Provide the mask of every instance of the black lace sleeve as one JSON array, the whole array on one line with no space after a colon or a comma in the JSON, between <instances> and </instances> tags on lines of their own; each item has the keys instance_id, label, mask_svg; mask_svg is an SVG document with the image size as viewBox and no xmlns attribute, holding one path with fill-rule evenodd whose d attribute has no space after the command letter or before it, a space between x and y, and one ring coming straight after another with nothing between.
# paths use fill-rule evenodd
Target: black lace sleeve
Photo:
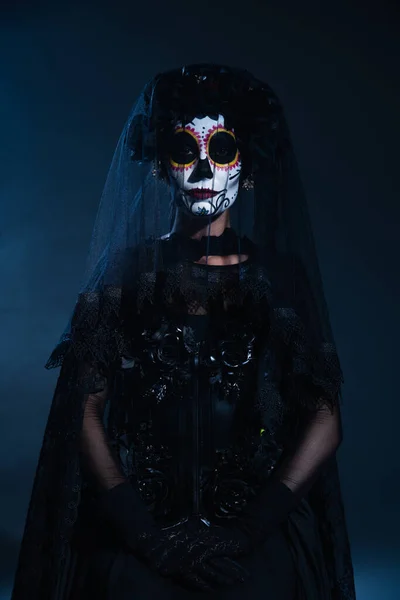
<instances>
[{"instance_id":1,"label":"black lace sleeve","mask_svg":"<svg viewBox=\"0 0 400 600\"><path fill-rule=\"evenodd\" d=\"M103 422L104 410L107 399L108 389L106 385L102 390L88 395L85 404L81 435L81 450L83 466L88 477L99 491L108 490L127 480L122 472L117 459L114 455Z\"/></svg>"},{"instance_id":2,"label":"black lace sleeve","mask_svg":"<svg viewBox=\"0 0 400 600\"><path fill-rule=\"evenodd\" d=\"M343 377L337 352L334 344L311 336L297 313L292 308L279 308L273 310L272 327L271 331L273 342L279 349L284 364L283 391L286 406L295 413L303 409L309 412L327 405L332 409L339 403Z\"/></svg>"},{"instance_id":3,"label":"black lace sleeve","mask_svg":"<svg viewBox=\"0 0 400 600\"><path fill-rule=\"evenodd\" d=\"M332 409L325 405L308 414L298 429L297 437L286 449L276 473L277 477L298 496L302 497L309 491L321 472L322 468L335 453L342 440L342 432L339 406Z\"/></svg>"}]
</instances>

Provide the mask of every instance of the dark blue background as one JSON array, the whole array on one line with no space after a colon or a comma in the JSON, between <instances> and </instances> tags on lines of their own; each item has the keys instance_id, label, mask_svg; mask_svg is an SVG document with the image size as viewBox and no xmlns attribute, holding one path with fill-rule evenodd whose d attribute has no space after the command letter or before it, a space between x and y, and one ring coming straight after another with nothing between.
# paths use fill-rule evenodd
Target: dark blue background
<instances>
[{"instance_id":1,"label":"dark blue background","mask_svg":"<svg viewBox=\"0 0 400 600\"><path fill-rule=\"evenodd\" d=\"M134 2L15 2L1 3L0 44L0 204L0 399L0 599L7 598L41 441L57 373L44 371L42 367L65 325L76 298L98 200L115 145L131 105L143 84L158 71L192 62L220 62L248 68L275 88L285 106L308 198L331 317L345 375L343 418L345 438L339 457L360 600L386 600L400 597L400 574L395 580L396 563L400 566L399 471L399 409L397 385L399 379L398 260L399 195L398 190L399 137L399 14L395 2L259 0L209 2L155 1L136 6Z\"/></svg>"}]
</instances>

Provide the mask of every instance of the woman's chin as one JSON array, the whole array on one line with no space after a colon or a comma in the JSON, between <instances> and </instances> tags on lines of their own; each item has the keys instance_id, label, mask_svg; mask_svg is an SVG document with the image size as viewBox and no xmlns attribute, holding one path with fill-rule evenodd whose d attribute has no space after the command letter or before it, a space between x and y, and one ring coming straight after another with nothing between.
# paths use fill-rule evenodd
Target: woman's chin
<instances>
[{"instance_id":1,"label":"woman's chin","mask_svg":"<svg viewBox=\"0 0 400 600\"><path fill-rule=\"evenodd\" d=\"M215 209L209 201L203 199L197 201L192 204L189 210L191 215L194 217L199 217L208 218L214 214Z\"/></svg>"}]
</instances>

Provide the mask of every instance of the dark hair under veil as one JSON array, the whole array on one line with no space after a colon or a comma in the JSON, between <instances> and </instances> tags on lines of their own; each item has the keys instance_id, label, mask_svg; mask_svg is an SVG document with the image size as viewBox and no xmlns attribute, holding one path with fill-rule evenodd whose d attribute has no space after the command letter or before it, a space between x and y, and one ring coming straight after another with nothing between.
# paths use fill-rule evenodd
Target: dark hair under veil
<instances>
[{"instance_id":1,"label":"dark hair under veil","mask_svg":"<svg viewBox=\"0 0 400 600\"><path fill-rule=\"evenodd\" d=\"M305 198L281 104L271 88L244 70L205 64L189 66L157 75L146 86L133 108L120 137L106 181L95 224L86 268L77 302L68 325L46 366L62 367L49 416L30 503L14 591L13 600L66 600L76 557L74 539L85 482L80 466L78 440L82 422L84 393L102 385L100 372L105 377L118 371L122 356L130 356L124 329L126 298L131 304L147 300L136 296L137 282L147 276L149 297L153 292L157 274L168 268L165 257L171 254L197 252L197 244L177 233L165 238L170 229L175 210L166 162L169 140L177 122L187 123L199 115L224 115L228 127L234 127L243 166L239 196L230 211L237 252L257 255L258 268L267 270L271 289L260 289L271 304L271 328L290 341L293 348L293 370L287 395L289 410L301 405L308 410L316 410L322 397L333 408L340 397L342 375L331 330ZM336 462L334 458L314 489L316 510L319 514L326 541L325 546L335 598L342 600L351 598L352 574ZM93 378L82 365L95 364L98 368ZM203 256L208 254L207 236L201 240ZM242 273L240 264L236 275L240 284Z\"/></svg>"}]
</instances>

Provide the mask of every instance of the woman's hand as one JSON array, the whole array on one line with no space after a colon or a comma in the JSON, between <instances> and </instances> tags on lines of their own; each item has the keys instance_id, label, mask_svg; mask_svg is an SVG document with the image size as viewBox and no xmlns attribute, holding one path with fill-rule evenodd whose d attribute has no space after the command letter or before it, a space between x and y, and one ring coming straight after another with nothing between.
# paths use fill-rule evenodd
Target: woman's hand
<instances>
[{"instance_id":1,"label":"woman's hand","mask_svg":"<svg viewBox=\"0 0 400 600\"><path fill-rule=\"evenodd\" d=\"M233 562L214 560L221 558L233 559L247 554L250 550L248 544L246 535L238 530L220 527L213 525L207 526L202 522L189 521L183 525L179 525L162 531L156 537L150 536L143 536L140 542L142 556L159 572L165 576L185 576L189 573L208 580L216 581L237 580L244 576L243 570L238 576L238 564Z\"/></svg>"},{"instance_id":2,"label":"woman's hand","mask_svg":"<svg viewBox=\"0 0 400 600\"><path fill-rule=\"evenodd\" d=\"M242 583L249 577L248 571L237 562L227 557L215 557L199 564L190 572L180 576L176 579L179 584L188 589L206 592L212 591L218 587Z\"/></svg>"}]
</instances>

